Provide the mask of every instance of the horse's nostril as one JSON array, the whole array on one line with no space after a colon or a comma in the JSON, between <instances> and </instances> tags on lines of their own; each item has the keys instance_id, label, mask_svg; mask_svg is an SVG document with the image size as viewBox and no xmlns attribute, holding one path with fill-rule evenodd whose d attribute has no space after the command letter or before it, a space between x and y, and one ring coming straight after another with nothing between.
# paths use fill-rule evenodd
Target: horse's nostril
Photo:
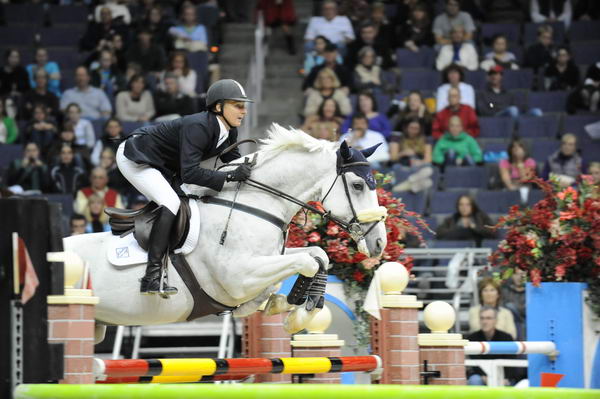
<instances>
[{"instance_id":1,"label":"horse's nostril","mask_svg":"<svg viewBox=\"0 0 600 399\"><path fill-rule=\"evenodd\" d=\"M376 247L379 252L381 252L383 248L382 249L383 240L380 238L379 237L376 241Z\"/></svg>"}]
</instances>

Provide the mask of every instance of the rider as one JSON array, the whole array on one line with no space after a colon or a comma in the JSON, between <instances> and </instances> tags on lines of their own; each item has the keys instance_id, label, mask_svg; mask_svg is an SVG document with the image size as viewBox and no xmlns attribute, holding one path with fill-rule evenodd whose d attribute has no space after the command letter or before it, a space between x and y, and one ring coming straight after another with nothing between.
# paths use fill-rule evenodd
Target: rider
<instances>
[{"instance_id":1,"label":"rider","mask_svg":"<svg viewBox=\"0 0 600 399\"><path fill-rule=\"evenodd\" d=\"M237 129L247 112L245 102L254 102L247 97L243 88L236 80L224 79L216 82L208 89L206 101L208 110L171 121L152 126L145 126L134 131L129 139L120 145L117 152L117 164L121 172L134 187L159 206L158 213L150 234L148 246L148 261L145 274L141 281L140 292L146 295L160 292L160 281L162 262L167 250L172 225L180 206L180 200L169 181L175 181L207 187L217 191L221 190L225 182L246 180L250 175L250 166L243 164L228 172L216 171L199 167L200 161L216 156L223 150L237 141ZM241 156L236 148L220 157L221 161L227 163ZM173 287L163 287L163 292L169 294L177 293L177 289Z\"/></svg>"}]
</instances>

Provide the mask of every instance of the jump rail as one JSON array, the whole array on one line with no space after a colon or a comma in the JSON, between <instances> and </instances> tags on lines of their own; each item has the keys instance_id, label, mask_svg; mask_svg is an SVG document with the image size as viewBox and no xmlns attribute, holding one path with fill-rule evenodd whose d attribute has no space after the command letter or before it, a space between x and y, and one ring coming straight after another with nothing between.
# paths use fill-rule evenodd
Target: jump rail
<instances>
[{"instance_id":1,"label":"jump rail","mask_svg":"<svg viewBox=\"0 0 600 399\"><path fill-rule=\"evenodd\" d=\"M465 354L470 355L490 355L509 354L513 355L524 354L544 354L550 356L557 356L558 354L555 343L550 341L480 341L482 342L470 341L465 348Z\"/></svg>"}]
</instances>

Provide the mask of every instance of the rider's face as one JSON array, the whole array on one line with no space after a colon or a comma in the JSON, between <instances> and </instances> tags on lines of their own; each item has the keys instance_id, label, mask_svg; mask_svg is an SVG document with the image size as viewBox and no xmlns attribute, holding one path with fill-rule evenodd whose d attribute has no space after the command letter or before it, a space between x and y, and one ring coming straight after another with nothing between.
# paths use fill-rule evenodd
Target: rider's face
<instances>
[{"instance_id":1,"label":"rider's face","mask_svg":"<svg viewBox=\"0 0 600 399\"><path fill-rule=\"evenodd\" d=\"M239 127L241 124L247 112L246 103L241 101L226 101L223 110L223 114L228 124L232 127Z\"/></svg>"}]
</instances>

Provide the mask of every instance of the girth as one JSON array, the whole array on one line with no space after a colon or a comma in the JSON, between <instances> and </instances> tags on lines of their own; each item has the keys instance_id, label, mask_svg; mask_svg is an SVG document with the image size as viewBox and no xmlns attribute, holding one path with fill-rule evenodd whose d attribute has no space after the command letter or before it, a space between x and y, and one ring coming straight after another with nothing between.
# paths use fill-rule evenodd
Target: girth
<instances>
[{"instance_id":1,"label":"girth","mask_svg":"<svg viewBox=\"0 0 600 399\"><path fill-rule=\"evenodd\" d=\"M288 228L288 224L283 220L278 217L271 214L260 209L228 200L212 196L204 196L199 199L204 203L211 204L220 205L226 207L235 209L239 211L247 213L260 218L271 223L284 232L286 232Z\"/></svg>"}]
</instances>

